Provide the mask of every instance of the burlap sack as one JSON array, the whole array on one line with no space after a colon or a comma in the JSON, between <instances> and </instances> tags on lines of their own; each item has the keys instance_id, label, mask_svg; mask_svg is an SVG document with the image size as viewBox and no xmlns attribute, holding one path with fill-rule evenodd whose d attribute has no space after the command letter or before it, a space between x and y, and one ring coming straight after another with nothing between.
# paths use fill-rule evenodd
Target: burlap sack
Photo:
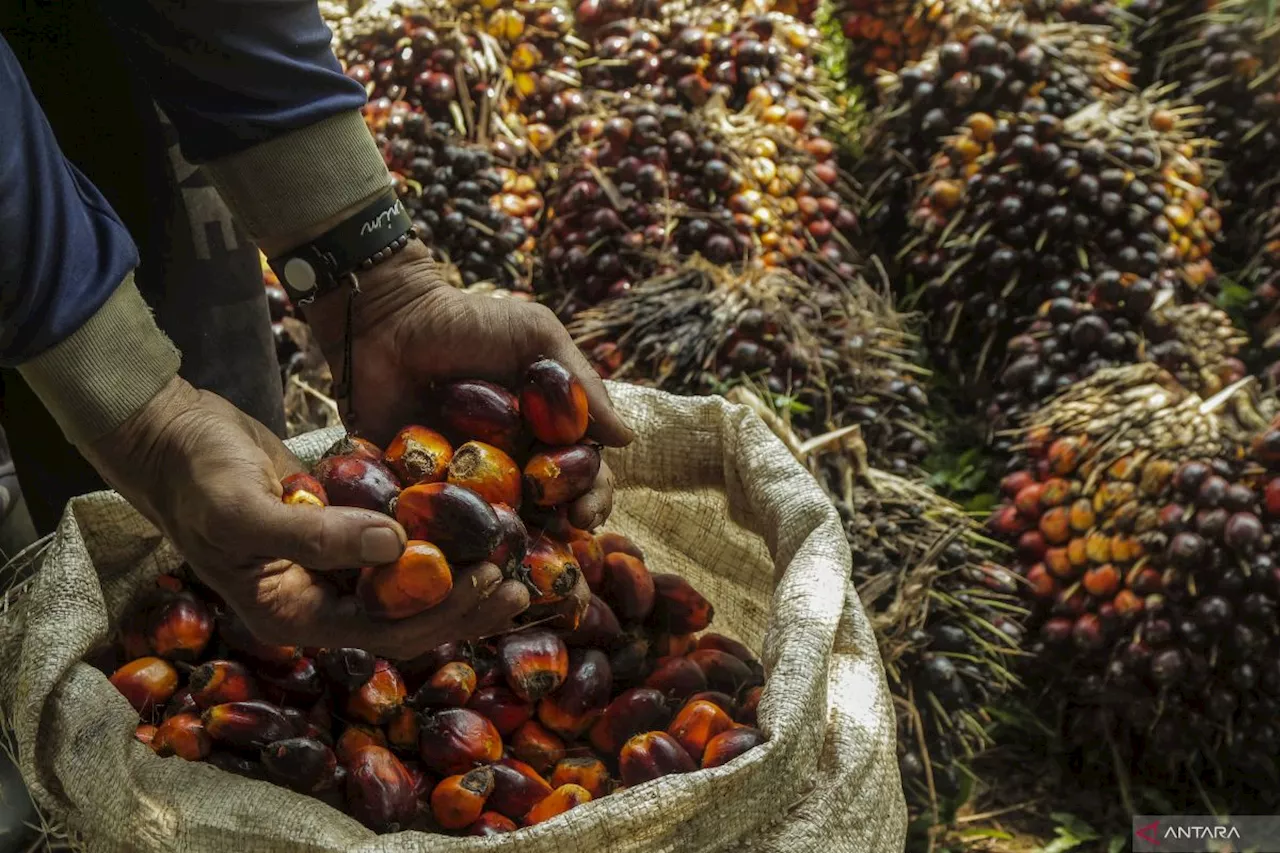
<instances>
[{"instance_id":1,"label":"burlap sack","mask_svg":"<svg viewBox=\"0 0 1280 853\"><path fill-rule=\"evenodd\" d=\"M133 591L179 560L151 527L112 493L93 494L73 501L39 570L0 627L0 698L20 749L20 766L39 803L84 837L92 851L363 851L562 853L634 853L898 851L904 843L905 815L896 762L891 702L868 622L848 582L850 557L837 515L818 487L755 416L718 398L679 398L629 386L614 386L615 400L642 437L632 448L608 454L620 487L611 528L635 537L659 569L686 574L716 605L716 626L760 650L770 676L759 715L769 743L723 768L659 780L587 805L534 828L487 840L408 833L379 837L336 810L273 785L241 779L207 765L157 757L132 738L137 716L101 673L80 660L104 641ZM313 458L335 436L314 434L294 443L299 456Z\"/></svg>"}]
</instances>

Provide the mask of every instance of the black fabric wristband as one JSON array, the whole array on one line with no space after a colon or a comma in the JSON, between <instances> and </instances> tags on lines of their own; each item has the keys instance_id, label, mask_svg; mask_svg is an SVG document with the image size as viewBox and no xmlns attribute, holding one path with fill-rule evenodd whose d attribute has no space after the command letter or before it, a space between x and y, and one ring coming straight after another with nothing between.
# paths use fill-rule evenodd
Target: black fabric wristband
<instances>
[{"instance_id":1,"label":"black fabric wristband","mask_svg":"<svg viewBox=\"0 0 1280 853\"><path fill-rule=\"evenodd\" d=\"M403 248L414 235L411 221L402 203L391 188L372 203L316 239L270 259L268 263L295 304L303 304L338 287L351 273L370 268Z\"/></svg>"}]
</instances>

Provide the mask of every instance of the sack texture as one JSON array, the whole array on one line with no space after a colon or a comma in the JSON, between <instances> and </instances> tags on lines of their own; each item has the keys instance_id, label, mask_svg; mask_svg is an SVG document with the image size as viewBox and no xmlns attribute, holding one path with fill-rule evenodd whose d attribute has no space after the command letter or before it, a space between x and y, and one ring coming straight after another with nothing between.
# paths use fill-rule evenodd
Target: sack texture
<instances>
[{"instance_id":1,"label":"sack texture","mask_svg":"<svg viewBox=\"0 0 1280 853\"><path fill-rule=\"evenodd\" d=\"M641 436L632 447L605 456L617 475L618 493L609 529L630 535L644 548L654 570L683 573L715 604L715 627L759 650L770 678L758 713L769 742L723 768L661 779L586 805L539 826L507 836L462 839L418 833L376 836L352 819L312 799L178 758L161 759L133 738L137 716L101 673L81 660L103 644L135 591L181 560L161 536L114 493L95 493L72 501L38 572L0 624L0 705L14 730L22 771L38 802L98 851L284 852L329 851L448 853L503 851L510 853L766 853L831 853L902 850L907 822L896 761L892 704L869 623L849 582L850 556L837 514L818 486L757 417L718 398L680 398L632 386L612 385L613 398ZM300 437L290 445L303 460L314 460L337 435L329 431Z\"/></svg>"}]
</instances>

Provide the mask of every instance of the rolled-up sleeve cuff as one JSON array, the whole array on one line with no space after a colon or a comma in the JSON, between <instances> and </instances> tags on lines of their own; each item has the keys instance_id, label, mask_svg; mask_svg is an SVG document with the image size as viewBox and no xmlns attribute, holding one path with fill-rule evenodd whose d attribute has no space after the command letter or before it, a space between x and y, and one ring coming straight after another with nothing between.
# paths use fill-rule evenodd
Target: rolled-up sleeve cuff
<instances>
[{"instance_id":1,"label":"rolled-up sleeve cuff","mask_svg":"<svg viewBox=\"0 0 1280 853\"><path fill-rule=\"evenodd\" d=\"M84 445L114 430L154 397L177 374L180 363L179 351L157 326L151 312L136 289L131 273L101 308L70 337L18 367L19 371L73 444Z\"/></svg>"},{"instance_id":2,"label":"rolled-up sleeve cuff","mask_svg":"<svg viewBox=\"0 0 1280 853\"><path fill-rule=\"evenodd\" d=\"M255 240L302 232L387 188L391 182L384 160L359 111L344 112L237 153L205 164L208 174L236 216Z\"/></svg>"}]
</instances>

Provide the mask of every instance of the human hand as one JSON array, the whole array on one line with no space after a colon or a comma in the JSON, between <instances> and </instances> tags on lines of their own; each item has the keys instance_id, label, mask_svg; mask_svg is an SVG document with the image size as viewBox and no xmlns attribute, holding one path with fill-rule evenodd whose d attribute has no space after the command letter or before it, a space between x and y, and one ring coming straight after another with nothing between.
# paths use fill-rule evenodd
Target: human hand
<instances>
[{"instance_id":1,"label":"human hand","mask_svg":"<svg viewBox=\"0 0 1280 853\"><path fill-rule=\"evenodd\" d=\"M81 449L106 480L171 540L204 582L225 599L259 639L270 644L362 648L384 657L408 659L446 642L475 639L509 630L513 618L528 606L528 594L520 583L503 582L499 568L486 564L458 569L451 595L438 606L418 616L396 621L375 620L366 615L355 597L341 594L323 575L327 571L386 563L400 557L405 541L404 531L391 517L361 509L288 505L281 501L281 478L304 469L274 434L218 396L197 390L181 379L174 379L135 415L107 436Z\"/></svg>"},{"instance_id":2,"label":"human hand","mask_svg":"<svg viewBox=\"0 0 1280 853\"><path fill-rule=\"evenodd\" d=\"M353 401L362 434L383 445L403 426L422 416L421 401L431 383L459 379L484 379L514 389L530 364L544 356L559 361L575 374L586 390L591 418L588 436L607 446L625 446L634 435L613 408L605 387L552 312L542 305L464 293L447 283L444 267L430 260L422 244L413 241L404 251L360 277L361 294L355 300ZM342 373L346 294L337 292L318 298L306 313L337 377ZM606 520L612 508L613 474L603 463L593 489L569 507L569 519L578 529L595 529Z\"/></svg>"}]
</instances>

